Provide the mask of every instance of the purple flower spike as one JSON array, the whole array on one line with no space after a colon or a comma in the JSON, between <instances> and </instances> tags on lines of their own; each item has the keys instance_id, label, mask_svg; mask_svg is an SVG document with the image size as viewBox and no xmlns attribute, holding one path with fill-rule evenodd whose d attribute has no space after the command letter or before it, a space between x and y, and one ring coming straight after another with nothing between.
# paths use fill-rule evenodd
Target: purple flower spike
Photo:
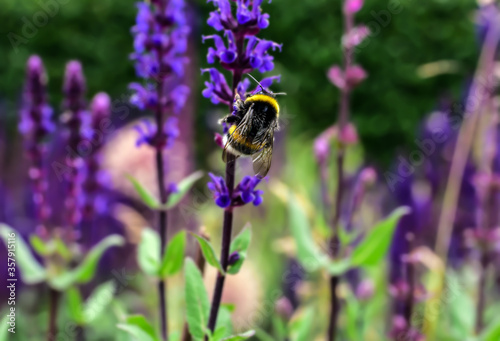
<instances>
[{"instance_id":1,"label":"purple flower spike","mask_svg":"<svg viewBox=\"0 0 500 341\"><path fill-rule=\"evenodd\" d=\"M63 120L69 133L67 150L68 148L73 157L66 158L66 164L69 170L66 174L67 186L67 193L65 202L66 210L66 223L68 227L75 228L80 222L82 213L81 210L83 201L80 195L83 178L85 172L82 160L91 153L92 148L88 148L90 135L90 123L91 117L86 108L85 94L86 90L85 80L82 68L81 63L77 61L70 61L66 66L63 89L64 96L63 107L66 111ZM68 235L73 235L72 231L68 231Z\"/></svg>"},{"instance_id":2,"label":"purple flower spike","mask_svg":"<svg viewBox=\"0 0 500 341\"><path fill-rule=\"evenodd\" d=\"M23 105L20 111L21 120L20 118L19 129L24 137L27 154L31 162L29 174L32 182L33 198L35 205L37 223L40 231L45 231L44 224L50 215L50 209L46 202L47 182L44 161L46 150L44 145L47 138L54 129L54 125L51 119L52 113L52 109L48 104L46 91L47 79L42 60L39 56L34 55L29 58L27 64L25 88L23 96Z\"/></svg>"},{"instance_id":3,"label":"purple flower spike","mask_svg":"<svg viewBox=\"0 0 500 341\"><path fill-rule=\"evenodd\" d=\"M131 83L129 87L135 92L131 97L130 102L142 110L158 110L159 102L175 113L180 112L186 101L189 90L185 85L178 85L181 81L187 59L184 55L187 49L187 39L189 32L183 12L184 0L172 0L166 3L162 1L154 1L150 4L141 2L137 4L138 12L135 25L132 29L135 51L130 57L135 63L136 75L145 80L146 84ZM161 88L161 99L158 98L157 86Z\"/></svg>"},{"instance_id":4,"label":"purple flower spike","mask_svg":"<svg viewBox=\"0 0 500 341\"><path fill-rule=\"evenodd\" d=\"M260 6L263 1L236 0L236 18L231 11L231 6L229 0L211 0L218 9L212 12L207 22L218 31L223 31L228 44L224 44L222 36L216 35L203 37L203 42L207 39L213 39L215 44L215 48L208 48L207 60L210 65L218 61L226 69L235 72L247 73L256 69L262 72L270 71L274 68L273 57L267 52L271 49L274 50L279 47L280 51L282 46L271 41L261 40L255 37L261 29L268 27L269 23L269 15L262 12Z\"/></svg>"},{"instance_id":5,"label":"purple flower spike","mask_svg":"<svg viewBox=\"0 0 500 341\"><path fill-rule=\"evenodd\" d=\"M95 213L105 212L108 202L103 190L106 188L109 180L107 174L101 170L101 156L99 152L105 142L102 133L102 127L107 120L110 120L111 108L111 101L109 96L102 92L95 95L90 105L91 113L91 134L93 143L93 147L91 155L85 159L85 179L83 185L83 190L85 201L83 212L83 217L88 221L94 218ZM88 234L94 231L82 231Z\"/></svg>"},{"instance_id":6,"label":"purple flower spike","mask_svg":"<svg viewBox=\"0 0 500 341\"><path fill-rule=\"evenodd\" d=\"M212 193L214 194L215 202L219 207L224 208L230 206L231 200L227 186L223 177L217 176L211 173L208 173L212 181L207 183L207 186Z\"/></svg>"}]
</instances>

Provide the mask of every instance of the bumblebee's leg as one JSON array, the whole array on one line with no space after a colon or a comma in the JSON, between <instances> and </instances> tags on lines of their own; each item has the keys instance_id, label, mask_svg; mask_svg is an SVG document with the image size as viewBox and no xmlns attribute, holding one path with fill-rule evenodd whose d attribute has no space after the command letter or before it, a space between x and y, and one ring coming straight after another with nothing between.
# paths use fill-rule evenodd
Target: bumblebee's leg
<instances>
[{"instance_id":1,"label":"bumblebee's leg","mask_svg":"<svg viewBox=\"0 0 500 341\"><path fill-rule=\"evenodd\" d=\"M220 120L220 123L224 123L223 122L229 125L238 125L241 121L242 118L238 115L234 115L230 114Z\"/></svg>"}]
</instances>

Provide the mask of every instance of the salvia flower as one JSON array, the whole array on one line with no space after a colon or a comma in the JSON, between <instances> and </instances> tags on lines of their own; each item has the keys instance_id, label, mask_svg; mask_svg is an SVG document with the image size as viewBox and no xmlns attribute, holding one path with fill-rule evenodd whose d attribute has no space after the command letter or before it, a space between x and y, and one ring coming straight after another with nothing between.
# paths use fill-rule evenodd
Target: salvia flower
<instances>
[{"instance_id":1,"label":"salvia flower","mask_svg":"<svg viewBox=\"0 0 500 341\"><path fill-rule=\"evenodd\" d=\"M283 45L256 37L258 33L269 25L269 15L261 11L262 0L253 1L247 0L236 0L236 14L233 16L231 2L227 0L211 0L217 9L211 13L207 23L221 33L202 37L204 41L213 41L214 46L208 48L207 63L212 64L219 62L222 67L234 74L243 75L252 71L267 72L274 68L274 58L269 52L281 49ZM210 81L205 82L206 87L203 91L203 96L211 99L214 104L232 105L235 94L231 89L223 74L214 68L201 70L210 73ZM242 79L236 84L232 84L232 87L237 89L238 95L243 96L250 85L250 80ZM267 78L265 87L270 86L273 80L280 79L277 77Z\"/></svg>"},{"instance_id":2,"label":"salvia flower","mask_svg":"<svg viewBox=\"0 0 500 341\"><path fill-rule=\"evenodd\" d=\"M65 113L63 117L63 121L69 133L67 151L71 154L66 159L66 164L69 170L66 174L67 186L67 193L65 201L67 218L66 223L71 227L76 227L80 221L81 217L81 199L80 192L83 179L82 168L83 163L82 159L87 156L92 150L89 138L89 131L90 115L86 108L85 96L86 86L81 63L77 61L70 61L66 66L63 88L64 99L63 106Z\"/></svg>"},{"instance_id":3,"label":"salvia flower","mask_svg":"<svg viewBox=\"0 0 500 341\"><path fill-rule=\"evenodd\" d=\"M233 197L235 200L240 199L243 204L252 203L255 207L261 204L263 200L262 196L263 192L262 190L257 190L256 187L260 182L262 180L255 176L245 176L234 190Z\"/></svg>"},{"instance_id":4,"label":"salvia flower","mask_svg":"<svg viewBox=\"0 0 500 341\"><path fill-rule=\"evenodd\" d=\"M208 173L212 181L207 184L208 188L212 191L216 203L219 207L224 208L231 206L231 198L225 181L223 177L217 176L211 173Z\"/></svg>"},{"instance_id":5,"label":"salvia flower","mask_svg":"<svg viewBox=\"0 0 500 341\"><path fill-rule=\"evenodd\" d=\"M157 133L157 127L151 120L147 119L142 120L142 124L139 124L135 126L136 131L138 132L139 136L136 142L136 146L139 146L143 144L147 144L154 147L158 147L162 148L165 146L170 149L174 144L175 140L179 137L180 133L178 126L178 117L170 117L165 121L162 132L159 136ZM158 142L158 138L160 139Z\"/></svg>"},{"instance_id":6,"label":"salvia flower","mask_svg":"<svg viewBox=\"0 0 500 341\"><path fill-rule=\"evenodd\" d=\"M232 198L231 198L225 181L223 177L217 176L211 173L209 173L211 180L207 185L211 192L213 193L216 204L221 208L225 208L231 205L235 207L244 205L252 202L255 207L261 204L263 200L262 195L264 191L256 189L256 186L260 183L260 179L255 176L245 176L236 187L233 192Z\"/></svg>"},{"instance_id":7,"label":"salvia flower","mask_svg":"<svg viewBox=\"0 0 500 341\"><path fill-rule=\"evenodd\" d=\"M106 199L103 190L106 186L108 178L106 174L101 169L101 157L100 150L104 144L105 138L103 128L110 121L111 107L111 101L109 96L105 93L97 93L91 101L90 109L91 115L91 129L92 153L85 160L85 179L83 185L83 191L85 196L84 215L85 219L91 219L94 213L103 212L106 208Z\"/></svg>"},{"instance_id":8,"label":"salvia flower","mask_svg":"<svg viewBox=\"0 0 500 341\"><path fill-rule=\"evenodd\" d=\"M151 4L142 2L137 4L138 10L136 24L132 29L135 51L130 58L135 61L136 74L145 81L144 84L132 83L128 87L134 92L129 101L142 110L151 110L163 118L166 112L178 114L184 106L189 94L189 88L181 82L187 60L185 56L187 48L187 38L189 31L183 11L184 5L184 0L172 0L168 1L151 1ZM147 125L143 129L139 128L138 144L147 143L159 149L172 147L174 138L178 137L177 119L168 118L159 133L157 128Z\"/></svg>"},{"instance_id":9,"label":"salvia flower","mask_svg":"<svg viewBox=\"0 0 500 341\"><path fill-rule=\"evenodd\" d=\"M51 119L53 111L48 103L46 94L47 78L42 60L39 56L34 55L29 58L27 64L26 79L25 88L23 96L23 105L20 112L21 118L19 126L19 130L24 136L27 154L31 162L29 174L33 184L33 197L36 209L36 214L38 222L41 227L50 214L49 208L46 202L47 181L46 176L46 172L44 168L45 142L50 133L54 131L55 126Z\"/></svg>"},{"instance_id":10,"label":"salvia flower","mask_svg":"<svg viewBox=\"0 0 500 341\"><path fill-rule=\"evenodd\" d=\"M262 13L260 7L262 0L256 0L252 1L248 0L238 0L237 2L236 19L233 15L231 8L231 2L228 0L211 0L218 9L219 10L211 12L207 23L218 31L240 29L241 34L250 34L254 35L258 33L260 29L264 29L268 27L269 23L269 14Z\"/></svg>"}]
</instances>

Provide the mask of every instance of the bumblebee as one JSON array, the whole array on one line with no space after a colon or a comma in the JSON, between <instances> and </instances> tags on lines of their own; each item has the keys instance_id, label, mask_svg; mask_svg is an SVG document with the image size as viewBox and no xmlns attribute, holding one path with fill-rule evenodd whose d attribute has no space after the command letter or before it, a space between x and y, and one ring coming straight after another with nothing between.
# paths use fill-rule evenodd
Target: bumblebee
<instances>
[{"instance_id":1,"label":"bumblebee","mask_svg":"<svg viewBox=\"0 0 500 341\"><path fill-rule=\"evenodd\" d=\"M253 169L256 176L262 178L266 176L270 168L272 157L274 136L274 132L279 129L278 121L280 108L276 99L276 95L281 95L284 93L273 93L267 90L257 81L252 77L257 82L261 89L259 92L252 94L247 94L243 101L237 93L235 99L234 112L223 118L220 122L225 123L229 126L228 131L224 138L225 146L223 152L223 161L227 162L229 153L235 156L251 156L253 163Z\"/></svg>"}]
</instances>

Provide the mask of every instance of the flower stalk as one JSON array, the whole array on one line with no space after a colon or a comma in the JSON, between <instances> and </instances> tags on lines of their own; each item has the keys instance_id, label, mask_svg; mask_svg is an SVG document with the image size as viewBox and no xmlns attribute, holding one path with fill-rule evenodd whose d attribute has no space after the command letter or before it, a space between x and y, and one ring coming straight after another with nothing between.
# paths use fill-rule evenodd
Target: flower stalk
<instances>
[{"instance_id":1,"label":"flower stalk","mask_svg":"<svg viewBox=\"0 0 500 341\"><path fill-rule=\"evenodd\" d=\"M206 87L203 91L203 96L211 99L212 103L217 104L221 103L229 106L229 112L234 112L233 102L237 93L243 99L250 84L249 79L243 79L244 75L254 70L262 72L270 71L274 68L273 57L267 52L277 48L281 49L281 45L255 37L261 30L269 26L269 15L262 12L260 6L263 0L245 0L236 2L236 17L232 12L232 3L228 0L213 0L216 10L211 12L207 22L211 26L222 33L227 42L225 43L223 37L217 34L203 37L203 41L214 40L215 47L208 48L207 60L210 65L218 61L223 68L231 72L232 76L232 83L230 88L224 75L215 68L203 69L202 73L209 72L211 81L205 83ZM256 177L244 177L239 184L235 187L236 156L229 154L226 164L225 179L211 175L213 181L208 183L209 188L214 194L216 204L224 210L221 252L220 257L221 266L224 272L218 274L213 294L208 324L208 330L214 332L221 301L227 268L229 264L229 253L231 241L234 208L251 202L257 206L262 202L262 191L254 189L261 180ZM261 81L263 87L268 87L276 77L270 77ZM224 134L229 127L224 126Z\"/></svg>"},{"instance_id":2,"label":"flower stalk","mask_svg":"<svg viewBox=\"0 0 500 341\"><path fill-rule=\"evenodd\" d=\"M157 183L160 202L164 205L168 200L169 195L177 190L176 184L172 183L167 185L166 180L167 168L163 150L171 148L179 135L178 120L174 115L167 116L171 113L178 114L183 107L189 92L187 86L180 84L184 69L184 64L188 61L184 55L187 49L187 36L189 31L184 14L184 0L154 0L149 3L138 2L138 14L136 20L136 24L132 29L135 51L130 58L135 61L136 75L144 80L145 84L132 83L129 87L134 91L130 101L140 109L153 111L154 115L155 127L147 119L144 124L146 129L138 125L137 129L140 135L137 141L137 145L144 143L155 149L155 156ZM162 339L167 341L168 335L167 298L166 294L167 286L165 279L161 277L158 282L160 327ZM166 208L158 212L158 227L160 238L160 260L165 255L168 230L168 216Z\"/></svg>"},{"instance_id":3,"label":"flower stalk","mask_svg":"<svg viewBox=\"0 0 500 341\"><path fill-rule=\"evenodd\" d=\"M337 66L333 66L329 71L328 75L332 83L340 89L340 96L338 122L338 145L336 151L336 191L334 195L334 213L331 219L332 235L329 244L330 254L332 258L337 258L340 250L339 233L342 204L346 190L345 186L344 163L347 142L345 139L347 130L349 126L350 106L350 95L353 88L367 76L361 67L353 65L353 57L354 49L368 33L358 33L367 30L363 27L354 27L354 15L363 7L363 0L346 0L343 4L344 25L343 46L343 71ZM329 325L327 333L327 340L332 341L336 340L338 315L340 310L340 301L337 295L337 288L340 281L340 276L334 275L330 277L330 312Z\"/></svg>"}]
</instances>

